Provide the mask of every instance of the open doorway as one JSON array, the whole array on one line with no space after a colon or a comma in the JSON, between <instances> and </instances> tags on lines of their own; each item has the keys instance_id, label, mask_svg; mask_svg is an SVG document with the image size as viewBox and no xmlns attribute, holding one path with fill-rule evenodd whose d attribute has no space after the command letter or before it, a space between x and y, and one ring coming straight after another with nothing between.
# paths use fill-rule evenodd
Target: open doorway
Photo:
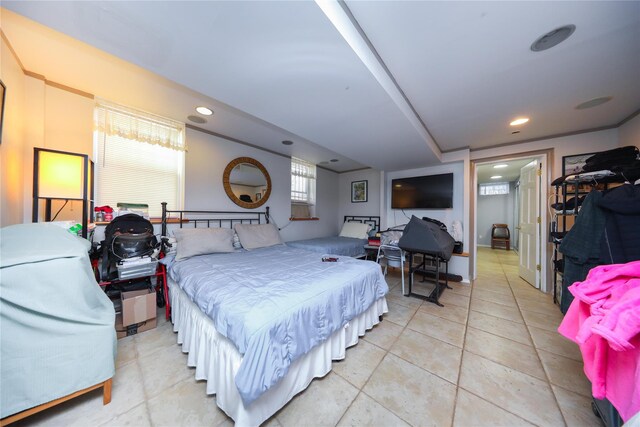
<instances>
[{"instance_id":1,"label":"open doorway","mask_svg":"<svg viewBox=\"0 0 640 427\"><path fill-rule=\"evenodd\" d=\"M519 224L518 219L519 208L518 203L520 199L518 192L520 173L523 167L535 159L528 158L519 160L494 162L478 165L477 172L478 195L476 207L477 219L476 223L477 245L481 247L492 247L492 238L491 234L493 224L506 224L510 237L509 249L517 251L519 240Z\"/></svg>"},{"instance_id":2,"label":"open doorway","mask_svg":"<svg viewBox=\"0 0 640 427\"><path fill-rule=\"evenodd\" d=\"M492 231L494 224L499 224L509 230L509 249L517 252L519 260L519 275L534 287L547 292L546 256L548 251L546 241L546 213L548 153L537 152L518 157L472 160L472 182L471 191L473 234L472 278L476 277L478 247L494 248L504 251L507 247L498 240L492 241Z\"/></svg>"}]
</instances>

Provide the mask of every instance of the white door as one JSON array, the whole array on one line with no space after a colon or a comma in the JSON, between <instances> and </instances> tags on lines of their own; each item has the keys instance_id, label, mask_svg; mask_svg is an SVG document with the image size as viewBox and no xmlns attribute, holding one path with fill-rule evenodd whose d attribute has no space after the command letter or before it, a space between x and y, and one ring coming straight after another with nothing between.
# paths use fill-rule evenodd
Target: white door
<instances>
[{"instance_id":1,"label":"white door","mask_svg":"<svg viewBox=\"0 0 640 427\"><path fill-rule=\"evenodd\" d=\"M539 182L539 178L537 174L539 162L536 159L521 169L520 180L519 232L519 275L526 281L535 287L539 289L539 272L536 267L540 264L539 256L538 237L539 233L538 218L540 217L539 208L540 191Z\"/></svg>"}]
</instances>

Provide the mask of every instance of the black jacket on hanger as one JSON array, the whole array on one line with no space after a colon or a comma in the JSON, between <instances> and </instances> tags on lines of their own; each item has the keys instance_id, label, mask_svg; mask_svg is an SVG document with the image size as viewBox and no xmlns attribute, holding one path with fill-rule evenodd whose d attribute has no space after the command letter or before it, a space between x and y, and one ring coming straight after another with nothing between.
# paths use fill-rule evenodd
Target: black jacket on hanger
<instances>
[{"instance_id":1,"label":"black jacket on hanger","mask_svg":"<svg viewBox=\"0 0 640 427\"><path fill-rule=\"evenodd\" d=\"M640 260L640 187L632 184L625 184L606 192L598 202L598 206L604 211L606 219L605 231L601 243L600 255L602 264L617 264Z\"/></svg>"},{"instance_id":2,"label":"black jacket on hanger","mask_svg":"<svg viewBox=\"0 0 640 427\"><path fill-rule=\"evenodd\" d=\"M600 264L601 239L604 233L605 223L604 211L600 208L599 203L603 196L600 191L593 190L585 197L580 213L577 217L574 225L563 239L559 249L564 255L564 271L562 287L561 310L565 314L573 300L573 295L566 289L575 282L584 280L590 269Z\"/></svg>"}]
</instances>

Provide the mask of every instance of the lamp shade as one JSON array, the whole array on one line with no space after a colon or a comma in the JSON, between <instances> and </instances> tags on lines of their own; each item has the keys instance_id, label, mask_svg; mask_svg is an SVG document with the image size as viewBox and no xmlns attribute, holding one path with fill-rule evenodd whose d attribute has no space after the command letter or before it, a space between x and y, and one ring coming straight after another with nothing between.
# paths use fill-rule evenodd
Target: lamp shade
<instances>
[{"instance_id":1,"label":"lamp shade","mask_svg":"<svg viewBox=\"0 0 640 427\"><path fill-rule=\"evenodd\" d=\"M43 150L38 153L39 157L38 162L38 196L41 198L64 199L83 199L84 181L85 156L69 153L70 154L52 151L45 151Z\"/></svg>"},{"instance_id":2,"label":"lamp shade","mask_svg":"<svg viewBox=\"0 0 640 427\"><path fill-rule=\"evenodd\" d=\"M86 238L89 218L93 210L93 163L86 154L74 153L34 147L32 221L37 223L42 207L41 201L44 201L45 222L54 220L70 200L82 201L82 237ZM52 216L52 205L55 200L65 200L56 214Z\"/></svg>"}]
</instances>

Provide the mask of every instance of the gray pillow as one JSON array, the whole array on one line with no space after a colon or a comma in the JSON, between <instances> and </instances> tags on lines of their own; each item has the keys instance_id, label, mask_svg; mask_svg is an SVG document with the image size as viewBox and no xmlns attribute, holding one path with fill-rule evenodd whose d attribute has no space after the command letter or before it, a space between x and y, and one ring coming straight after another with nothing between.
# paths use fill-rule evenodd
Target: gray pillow
<instances>
[{"instance_id":1,"label":"gray pillow","mask_svg":"<svg viewBox=\"0 0 640 427\"><path fill-rule=\"evenodd\" d=\"M234 228L239 238L243 248L249 250L263 247L267 247L283 243L278 231L274 224L257 224L253 225L241 224L236 224Z\"/></svg>"},{"instance_id":2,"label":"gray pillow","mask_svg":"<svg viewBox=\"0 0 640 427\"><path fill-rule=\"evenodd\" d=\"M214 253L234 252L233 241L233 230L222 228L195 228L193 229L176 229L173 233L177 241L177 248L176 261L188 258L193 256Z\"/></svg>"}]
</instances>

